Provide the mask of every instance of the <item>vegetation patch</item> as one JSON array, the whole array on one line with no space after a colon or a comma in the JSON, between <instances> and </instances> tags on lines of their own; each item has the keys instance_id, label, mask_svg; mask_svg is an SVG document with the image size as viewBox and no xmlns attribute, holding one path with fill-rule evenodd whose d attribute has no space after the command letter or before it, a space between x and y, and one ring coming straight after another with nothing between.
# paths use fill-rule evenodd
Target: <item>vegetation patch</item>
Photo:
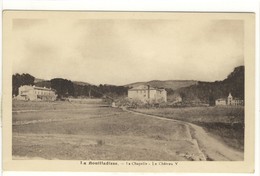
<instances>
[{"instance_id":1,"label":"vegetation patch","mask_svg":"<svg viewBox=\"0 0 260 176\"><path fill-rule=\"evenodd\" d=\"M213 135L226 144L238 150L243 151L244 149L244 107L190 107L188 108L139 108L135 110L137 111L148 114L161 116L162 117L184 121L196 124L202 127L212 135Z\"/></svg>"}]
</instances>

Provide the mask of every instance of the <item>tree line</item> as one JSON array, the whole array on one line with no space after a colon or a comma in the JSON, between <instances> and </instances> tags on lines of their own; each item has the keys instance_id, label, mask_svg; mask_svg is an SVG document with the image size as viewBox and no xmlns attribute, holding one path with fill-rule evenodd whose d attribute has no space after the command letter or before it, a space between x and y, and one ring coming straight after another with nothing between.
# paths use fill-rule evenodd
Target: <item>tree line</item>
<instances>
[{"instance_id":1,"label":"tree line","mask_svg":"<svg viewBox=\"0 0 260 176\"><path fill-rule=\"evenodd\" d=\"M203 82L199 81L198 84L187 87L180 88L175 91L173 91L173 93L177 93L182 97L183 101L189 102L190 101L195 101L203 103L207 103L211 105L214 105L216 99L221 98L226 98L230 92L234 98L235 97L244 100L244 66L239 66L234 69L227 77L227 78L222 81L208 82Z\"/></svg>"},{"instance_id":2,"label":"tree line","mask_svg":"<svg viewBox=\"0 0 260 176\"><path fill-rule=\"evenodd\" d=\"M54 89L59 98L72 97L82 97L97 98L108 97L113 98L126 97L129 87L109 85L83 85L77 84L69 80L61 78L56 78L46 81L35 82L35 77L26 73L21 74L14 74L12 77L12 82L13 86L12 88L12 92L14 96L18 95L18 88L22 85L35 85L41 87L45 87ZM226 98L230 92L232 96L244 100L244 66L239 66L234 69L227 77L227 78L222 81L209 82L205 82L199 81L196 85L180 88L176 90L166 89L168 97L174 94L179 94L184 102L192 102L205 103L213 105L216 99L221 98Z\"/></svg>"},{"instance_id":3,"label":"tree line","mask_svg":"<svg viewBox=\"0 0 260 176\"><path fill-rule=\"evenodd\" d=\"M22 74L16 74L12 75L12 94L15 96L19 95L18 94L18 88L23 85L33 85L41 87L45 87L50 88L56 91L58 98L75 97L75 98L80 97L97 98L108 97L112 98L116 98L124 96L127 96L127 93L128 87L111 85L104 85L100 84L99 86L93 85L80 85L75 83L70 80L65 79L61 78L55 78L48 81L35 82L35 77L29 74L25 73Z\"/></svg>"},{"instance_id":4,"label":"tree line","mask_svg":"<svg viewBox=\"0 0 260 176\"><path fill-rule=\"evenodd\" d=\"M13 96L17 96L18 94L18 88L23 85L34 85L35 77L34 77L31 75L26 73L20 74L17 73L17 74L12 75L12 94Z\"/></svg>"}]
</instances>

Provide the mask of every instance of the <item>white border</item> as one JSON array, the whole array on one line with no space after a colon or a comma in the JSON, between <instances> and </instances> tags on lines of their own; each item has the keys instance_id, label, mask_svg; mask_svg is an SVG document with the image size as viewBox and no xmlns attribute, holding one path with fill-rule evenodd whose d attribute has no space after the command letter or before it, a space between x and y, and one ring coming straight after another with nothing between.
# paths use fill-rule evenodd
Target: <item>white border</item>
<instances>
[{"instance_id":1,"label":"white border","mask_svg":"<svg viewBox=\"0 0 260 176\"><path fill-rule=\"evenodd\" d=\"M257 11L259 7L257 0L252 0L248 1L244 0L212 0L208 1L202 0L148 0L3 0L3 9L9 9L32 10L97 10L136 11L202 11L206 12L210 11L217 12L230 12L234 11L239 12L248 12Z\"/></svg>"},{"instance_id":2,"label":"white border","mask_svg":"<svg viewBox=\"0 0 260 176\"><path fill-rule=\"evenodd\" d=\"M260 146L259 145L260 138L259 137L260 132L259 109L259 66L260 68L259 59L259 0L188 0L4 0L1 4L3 10L80 10L103 11L176 11L180 12L184 11L203 12L252 12L256 13L256 84L256 144L255 151L256 160L255 165L256 169L255 173L249 175L260 175L259 168L260 163L259 162L260 155L259 150ZM123 175L127 176L133 174L125 173L84 173L54 172L4 172L4 175L9 176L19 175L23 176L40 175L51 175L49 176L63 175L67 176L76 175L80 176L83 175L97 176L106 175L112 176L113 175ZM180 173L161 174L143 173L135 173L135 175L156 175L160 176L165 175L184 175ZM205 175L227 175L232 176L237 174L202 174ZM2 79L0 80L0 95L2 98ZM200 174L185 174L186 175L202 175ZM0 18L2 24L2 12ZM2 68L2 62L0 62L0 68ZM2 27L1 28L1 40L2 38ZM1 43L1 54L2 52L2 41ZM242 176L250 174L239 174ZM0 76L2 77L2 72L0 72Z\"/></svg>"}]
</instances>

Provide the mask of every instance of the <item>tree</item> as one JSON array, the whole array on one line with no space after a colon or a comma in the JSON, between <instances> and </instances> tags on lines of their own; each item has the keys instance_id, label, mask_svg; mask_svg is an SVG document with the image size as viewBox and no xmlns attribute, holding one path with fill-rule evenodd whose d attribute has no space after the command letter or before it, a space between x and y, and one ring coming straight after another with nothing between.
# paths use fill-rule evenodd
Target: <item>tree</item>
<instances>
[{"instance_id":1,"label":"tree","mask_svg":"<svg viewBox=\"0 0 260 176\"><path fill-rule=\"evenodd\" d=\"M56 90L56 92L58 96L58 98L66 97L70 96L74 96L75 91L74 88L73 84L70 80L59 78L55 78L51 80L51 88Z\"/></svg>"},{"instance_id":2,"label":"tree","mask_svg":"<svg viewBox=\"0 0 260 176\"><path fill-rule=\"evenodd\" d=\"M18 90L20 86L25 85L34 85L35 76L34 78L32 75L25 73L21 74L21 75L17 73L13 75L12 76L12 94L16 96L17 94L18 96Z\"/></svg>"}]
</instances>

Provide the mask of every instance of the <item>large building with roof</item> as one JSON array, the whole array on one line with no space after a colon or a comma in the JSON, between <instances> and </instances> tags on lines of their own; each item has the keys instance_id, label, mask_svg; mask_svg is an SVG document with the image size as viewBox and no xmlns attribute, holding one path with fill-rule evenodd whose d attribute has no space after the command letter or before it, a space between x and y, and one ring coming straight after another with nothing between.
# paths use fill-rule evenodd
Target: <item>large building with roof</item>
<instances>
[{"instance_id":1,"label":"large building with roof","mask_svg":"<svg viewBox=\"0 0 260 176\"><path fill-rule=\"evenodd\" d=\"M16 99L21 100L32 100L32 101L36 100L51 101L55 101L57 97L54 90L49 88L44 87L40 87L28 85L22 85L24 86L20 86L18 90L18 97L17 95Z\"/></svg>"},{"instance_id":2,"label":"large building with roof","mask_svg":"<svg viewBox=\"0 0 260 176\"><path fill-rule=\"evenodd\" d=\"M141 102L149 103L153 102L158 103L163 102L167 102L167 93L165 89L152 87L149 85L140 85L140 86L132 88L128 90L128 98L143 101Z\"/></svg>"}]
</instances>

